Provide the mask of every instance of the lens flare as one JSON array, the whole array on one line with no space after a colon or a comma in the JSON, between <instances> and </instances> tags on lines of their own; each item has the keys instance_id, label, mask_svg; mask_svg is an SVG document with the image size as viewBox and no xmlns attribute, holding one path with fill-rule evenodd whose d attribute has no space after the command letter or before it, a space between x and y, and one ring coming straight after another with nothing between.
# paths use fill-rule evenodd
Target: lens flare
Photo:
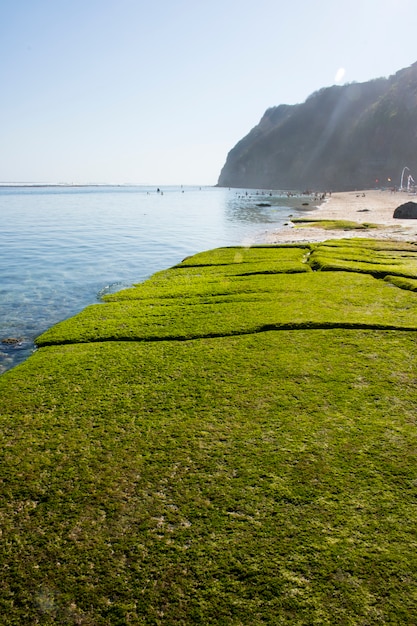
<instances>
[{"instance_id":1,"label":"lens flare","mask_svg":"<svg viewBox=\"0 0 417 626\"><path fill-rule=\"evenodd\" d=\"M345 68L341 67L337 70L335 77L335 81L336 83L340 83L343 79L345 75L346 71Z\"/></svg>"}]
</instances>

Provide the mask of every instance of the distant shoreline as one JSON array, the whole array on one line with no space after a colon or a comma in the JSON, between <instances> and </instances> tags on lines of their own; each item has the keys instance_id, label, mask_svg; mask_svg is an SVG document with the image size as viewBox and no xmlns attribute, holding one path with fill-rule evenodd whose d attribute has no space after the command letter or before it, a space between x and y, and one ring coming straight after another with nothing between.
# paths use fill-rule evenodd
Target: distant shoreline
<instances>
[{"instance_id":1,"label":"distant shoreline","mask_svg":"<svg viewBox=\"0 0 417 626\"><path fill-rule=\"evenodd\" d=\"M60 187L58 188L67 187L108 187L131 186L139 186L139 185L102 183L49 183L29 183L21 182L17 183L9 182L0 182L0 188L9 187L15 187L19 188L24 187L32 188L43 187Z\"/></svg>"}]
</instances>

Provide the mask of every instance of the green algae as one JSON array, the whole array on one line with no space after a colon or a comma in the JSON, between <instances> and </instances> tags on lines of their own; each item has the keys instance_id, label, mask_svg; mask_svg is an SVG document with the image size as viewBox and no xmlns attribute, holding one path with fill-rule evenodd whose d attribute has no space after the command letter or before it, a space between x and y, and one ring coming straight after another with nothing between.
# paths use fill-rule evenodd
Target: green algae
<instances>
[{"instance_id":1,"label":"green algae","mask_svg":"<svg viewBox=\"0 0 417 626\"><path fill-rule=\"evenodd\" d=\"M306 257L307 272L240 276L228 274L227 251L216 268L188 265L161 274L104 304L93 307L42 335L55 344L40 348L29 360L0 378L2 558L0 609L5 624L344 624L413 624L417 591L416 571L417 483L416 376L417 367L416 314L417 294L385 280L354 271L314 272ZM373 243L326 244L326 248L355 250L349 264L378 252ZM379 252L390 250L390 267L405 253L386 241ZM130 341L115 340L120 325L131 330ZM299 249L301 259L321 246ZM393 326L390 330L372 328L378 323ZM302 328L313 321L326 327ZM170 296L164 294L173 273ZM208 262L210 252L196 260Z\"/></svg>"},{"instance_id":2,"label":"green algae","mask_svg":"<svg viewBox=\"0 0 417 626\"><path fill-rule=\"evenodd\" d=\"M310 265L314 270L329 271L349 271L370 274L378 278L383 278L388 275L394 275L409 278L415 278L417 274L417 250L415 246L397 244L396 248L382 245L374 246L362 245L358 240L350 245L342 242L337 245L333 243L329 245L325 244L318 246L312 253L310 257Z\"/></svg>"},{"instance_id":3,"label":"green algae","mask_svg":"<svg viewBox=\"0 0 417 626\"><path fill-rule=\"evenodd\" d=\"M304 218L295 218L291 220L295 225L296 227L301 228L305 227L320 228L326 230L342 230L346 231L355 230L361 230L378 229L380 225L366 222L360 223L355 221L345 220L312 219Z\"/></svg>"},{"instance_id":4,"label":"green algae","mask_svg":"<svg viewBox=\"0 0 417 626\"><path fill-rule=\"evenodd\" d=\"M138 341L177 340L253 333L268 329L314 327L358 327L362 326L375 327L417 329L417 299L413 293L402 290L393 290L391 285L368 276L344 272L334 272L329 275L319 272L308 274L284 275L273 280L274 291L203 297L201 302L196 299L183 302L181 298L160 301L156 298L145 302L134 299L90 306L78 315L55 326L36 339L39 346L44 346L63 343L121 340ZM266 275L262 281L265 285L270 278Z\"/></svg>"},{"instance_id":5,"label":"green algae","mask_svg":"<svg viewBox=\"0 0 417 626\"><path fill-rule=\"evenodd\" d=\"M296 245L292 244L280 246L270 245L244 247L240 246L225 247L199 253L185 259L175 267L186 267L228 265L238 265L248 263L268 263L273 265L287 261L297 262L301 262L303 258L304 250L309 248L308 244L302 245Z\"/></svg>"},{"instance_id":6,"label":"green algae","mask_svg":"<svg viewBox=\"0 0 417 626\"><path fill-rule=\"evenodd\" d=\"M385 276L384 280L402 289L413 291L417 291L417 278L406 278L399 276L393 276L387 275L389 276Z\"/></svg>"},{"instance_id":7,"label":"green algae","mask_svg":"<svg viewBox=\"0 0 417 626\"><path fill-rule=\"evenodd\" d=\"M416 296L403 290L392 291L387 283L373 278L396 274L402 276L417 275L417 250L394 250L381 244L379 251L358 243L354 246L335 246L323 244L310 247L241 248L225 248L212 251L214 264L209 266L210 252L198 254L172 269L157 274L143 284L105 298L105 304L92 305L75 317L56 325L38 338L37 343L41 346L63 343L118 340L143 341L187 339L259 332L266 329L341 326L349 327L416 328ZM288 271L288 261L292 264L293 271ZM277 273L270 273L271 265ZM233 273L238 266L240 274Z\"/></svg>"}]
</instances>

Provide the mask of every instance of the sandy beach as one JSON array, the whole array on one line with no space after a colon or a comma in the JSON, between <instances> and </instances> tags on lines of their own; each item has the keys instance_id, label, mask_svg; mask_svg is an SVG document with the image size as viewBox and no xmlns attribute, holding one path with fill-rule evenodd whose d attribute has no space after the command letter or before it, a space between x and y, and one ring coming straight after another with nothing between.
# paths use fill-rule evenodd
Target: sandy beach
<instances>
[{"instance_id":1,"label":"sandy beach","mask_svg":"<svg viewBox=\"0 0 417 626\"><path fill-rule=\"evenodd\" d=\"M356 222L377 224L378 228L359 230L327 230L317 227L298 227L291 223L278 230L265 233L265 243L318 242L329 239L359 237L386 239L395 239L405 241L417 241L417 219L393 219L393 213L397 207L411 200L417 202L416 196L403 192L393 192L389 190L369 190L367 191L334 193L326 198L319 206L312 210L306 210L305 218L315 220L347 220Z\"/></svg>"}]
</instances>

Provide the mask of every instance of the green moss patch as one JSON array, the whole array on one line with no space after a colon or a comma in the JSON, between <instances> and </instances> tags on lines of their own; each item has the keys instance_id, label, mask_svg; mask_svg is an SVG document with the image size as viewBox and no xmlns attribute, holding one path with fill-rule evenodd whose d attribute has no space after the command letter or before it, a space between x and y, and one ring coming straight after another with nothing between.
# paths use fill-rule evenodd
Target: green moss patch
<instances>
[{"instance_id":1,"label":"green moss patch","mask_svg":"<svg viewBox=\"0 0 417 626\"><path fill-rule=\"evenodd\" d=\"M402 248L399 244L396 249L382 246L375 247L363 246L357 241L347 246L344 242L337 245L329 245L325 244L317 246L310 256L309 263L314 270L327 271L351 271L357 273L367 273L379 278L389 275L395 275L410 278L417 278L417 250L415 246L406 246Z\"/></svg>"},{"instance_id":2,"label":"green moss patch","mask_svg":"<svg viewBox=\"0 0 417 626\"><path fill-rule=\"evenodd\" d=\"M340 248L348 248L362 250L385 251L390 251L398 253L411 252L417 252L417 243L411 242L391 240L368 239L362 238L351 238L347 239L340 239L328 240L320 244L311 244L311 246L317 247L317 245L325 247Z\"/></svg>"},{"instance_id":3,"label":"green moss patch","mask_svg":"<svg viewBox=\"0 0 417 626\"><path fill-rule=\"evenodd\" d=\"M116 624L237 624L256 626L266 624L412 624L416 616L417 434L416 424L417 314L416 274L412 275L415 247L393 242L376 243L361 240L288 248L242 249L242 261L235 262L237 249L220 249L202 254L89 308L41 335L38 350L29 360L0 377L1 503L1 550L0 613L4 624L78 624L112 626ZM372 273L387 266L406 273L379 280ZM318 257L328 264L329 272L313 271Z\"/></svg>"},{"instance_id":4,"label":"green moss patch","mask_svg":"<svg viewBox=\"0 0 417 626\"><path fill-rule=\"evenodd\" d=\"M307 244L303 246L294 244L281 246L269 245L244 247L240 246L220 248L199 253L185 259L177 267L213 265L233 265L245 263L258 263L263 262L275 264L280 261L302 261L303 251L309 247Z\"/></svg>"},{"instance_id":5,"label":"green moss patch","mask_svg":"<svg viewBox=\"0 0 417 626\"><path fill-rule=\"evenodd\" d=\"M221 248L201 253L187 259L173 268L156 273L146 281L126 290L106 296L104 300L108 302L129 299L167 298L178 297L182 299L189 297L259 291L274 289L272 282L259 282L255 275L270 274L301 273L312 271L306 260L310 250L310 246L291 246L271 247L233 248ZM251 280L247 280L246 276L252 276Z\"/></svg>"},{"instance_id":6,"label":"green moss patch","mask_svg":"<svg viewBox=\"0 0 417 626\"><path fill-rule=\"evenodd\" d=\"M415 409L415 374L417 367L415 332L333 331L285 331L181 343L93 344L47 348L0 379L2 402L2 582L1 607L6 623L75 623L98 624L132 623L203 624L324 623L409 623L414 611L417 557L415 550L417 479Z\"/></svg>"},{"instance_id":7,"label":"green moss patch","mask_svg":"<svg viewBox=\"0 0 417 626\"><path fill-rule=\"evenodd\" d=\"M40 336L37 341L39 346L66 343L118 340L143 341L186 339L253 333L268 329L331 326L361 326L417 329L417 300L415 294L401 290L394 290L385 281L376 281L373 277L345 272L334 272L329 274L315 273L275 276L273 280L274 290L262 292L260 288L261 280L257 278L258 292L201 298L203 302L196 300L183 302L179 299L146 301L128 300L90 306L78 315L53 327ZM267 283L271 277L264 276L262 282Z\"/></svg>"},{"instance_id":8,"label":"green moss patch","mask_svg":"<svg viewBox=\"0 0 417 626\"><path fill-rule=\"evenodd\" d=\"M402 289L408 290L416 292L417 290L417 279L409 278L405 278L397 276L386 276L384 280Z\"/></svg>"},{"instance_id":9,"label":"green moss patch","mask_svg":"<svg viewBox=\"0 0 417 626\"><path fill-rule=\"evenodd\" d=\"M378 224L364 222L362 223L346 220L306 219L308 218L294 218L291 220L295 225L297 227L307 227L320 228L326 230L343 230L347 231L354 230L366 230L379 228Z\"/></svg>"}]
</instances>

